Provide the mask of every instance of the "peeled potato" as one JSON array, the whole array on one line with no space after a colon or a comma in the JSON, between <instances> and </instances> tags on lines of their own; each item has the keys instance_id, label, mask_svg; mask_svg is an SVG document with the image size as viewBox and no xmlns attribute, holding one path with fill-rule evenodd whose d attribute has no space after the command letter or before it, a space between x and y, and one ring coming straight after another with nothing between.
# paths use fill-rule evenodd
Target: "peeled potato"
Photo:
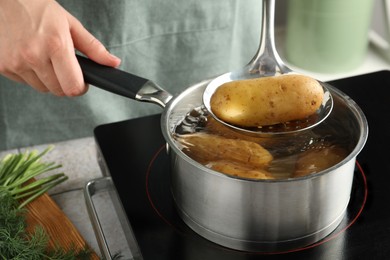
<instances>
[{"instance_id":1,"label":"peeled potato","mask_svg":"<svg viewBox=\"0 0 390 260\"><path fill-rule=\"evenodd\" d=\"M290 74L292 75L284 75L228 82L220 86L215 92L211 98L210 103L212 112L220 119L231 124L246 127L255 127L268 125L272 125L289 121L303 119L315 113L322 103L324 94L323 89L317 80L306 76Z\"/></svg>"}]
</instances>

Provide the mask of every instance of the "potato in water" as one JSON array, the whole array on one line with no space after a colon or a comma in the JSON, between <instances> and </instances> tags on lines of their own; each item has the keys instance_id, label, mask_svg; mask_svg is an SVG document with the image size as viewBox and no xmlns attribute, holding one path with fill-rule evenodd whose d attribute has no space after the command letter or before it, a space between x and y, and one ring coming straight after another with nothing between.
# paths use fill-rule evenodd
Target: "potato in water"
<instances>
[{"instance_id":1,"label":"potato in water","mask_svg":"<svg viewBox=\"0 0 390 260\"><path fill-rule=\"evenodd\" d=\"M217 117L226 122L235 125L246 127L256 127L281 123L296 120L303 119L315 113L317 109L321 106L324 96L323 88L318 81L310 77L301 75L288 74L284 75L228 82L220 86L215 92L211 98L210 103L212 111Z\"/></svg>"},{"instance_id":2,"label":"potato in water","mask_svg":"<svg viewBox=\"0 0 390 260\"><path fill-rule=\"evenodd\" d=\"M253 142L235 139L230 139L210 134L202 133L196 133L179 136L177 139L183 146L183 151L192 158L202 163L221 160L221 159L239 162L246 164L250 164L259 167L266 166L273 158L272 156L268 151L258 144Z\"/></svg>"},{"instance_id":3,"label":"potato in water","mask_svg":"<svg viewBox=\"0 0 390 260\"><path fill-rule=\"evenodd\" d=\"M217 171L236 176L259 179L264 178L271 178L265 170L264 170L273 159L273 156L259 144L249 141L225 138L220 136L203 133L194 133L175 137L183 147L182 151L195 160Z\"/></svg>"},{"instance_id":4,"label":"potato in water","mask_svg":"<svg viewBox=\"0 0 390 260\"><path fill-rule=\"evenodd\" d=\"M340 147L334 145L332 146L324 147L320 149L314 149L306 151L300 155L296 163L296 170L292 177L299 177L304 176L324 170L338 163L344 159L347 155L347 151Z\"/></svg>"},{"instance_id":5,"label":"potato in water","mask_svg":"<svg viewBox=\"0 0 390 260\"><path fill-rule=\"evenodd\" d=\"M270 173L264 169L256 167L252 167L249 165L247 165L235 162L220 160L222 161L217 161L208 163L206 166L216 171L220 172L234 176L251 179L274 179Z\"/></svg>"}]
</instances>

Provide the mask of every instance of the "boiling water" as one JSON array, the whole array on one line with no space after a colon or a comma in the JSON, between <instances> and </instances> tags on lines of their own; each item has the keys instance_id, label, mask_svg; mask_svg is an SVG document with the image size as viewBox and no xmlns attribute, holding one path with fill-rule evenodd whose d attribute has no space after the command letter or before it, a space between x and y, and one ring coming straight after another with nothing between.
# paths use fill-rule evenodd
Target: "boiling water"
<instances>
[{"instance_id":1,"label":"boiling water","mask_svg":"<svg viewBox=\"0 0 390 260\"><path fill-rule=\"evenodd\" d=\"M255 137L246 135L235 131L219 123L211 117L205 108L202 106L196 108L189 112L181 122L176 127L174 133L174 138L176 143L182 150L186 154L196 160L195 156L191 155L191 147L179 140L185 140L186 136L196 133L201 133L219 136L230 139L241 140L257 143L267 150L273 156L273 160L266 166L266 170L270 175L272 179L286 179L305 175L321 171L334 165L343 160L353 150L353 145L348 137L348 133L339 128L343 123L330 119L313 129L300 133L288 136L266 137ZM215 149L213 142L210 142L210 150ZM207 166L208 163L197 161ZM218 159L225 160L222 157Z\"/></svg>"}]
</instances>

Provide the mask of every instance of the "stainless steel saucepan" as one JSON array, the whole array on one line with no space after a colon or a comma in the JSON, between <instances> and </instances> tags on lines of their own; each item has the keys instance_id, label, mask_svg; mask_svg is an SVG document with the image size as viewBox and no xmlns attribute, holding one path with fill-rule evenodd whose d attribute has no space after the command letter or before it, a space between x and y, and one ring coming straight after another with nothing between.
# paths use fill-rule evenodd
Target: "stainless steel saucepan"
<instances>
[{"instance_id":1,"label":"stainless steel saucepan","mask_svg":"<svg viewBox=\"0 0 390 260\"><path fill-rule=\"evenodd\" d=\"M207 83L200 83L188 89L170 102L164 110L161 121L162 132L170 148L172 193L181 217L191 228L204 237L214 242L230 248L251 251L274 251L287 250L311 244L325 237L337 227L344 217L350 198L354 172L356 157L363 147L368 136L368 126L364 114L354 101L340 91L328 85L334 99L334 108L328 119L321 124L327 124L332 133L323 132L324 135L333 134L339 134L341 138L349 138L352 148L347 157L337 164L323 171L302 177L280 180L251 180L232 177L212 170L194 161L183 153L172 138L172 132L176 125L183 119L183 115L193 108L201 105L201 97Z\"/></svg>"}]
</instances>

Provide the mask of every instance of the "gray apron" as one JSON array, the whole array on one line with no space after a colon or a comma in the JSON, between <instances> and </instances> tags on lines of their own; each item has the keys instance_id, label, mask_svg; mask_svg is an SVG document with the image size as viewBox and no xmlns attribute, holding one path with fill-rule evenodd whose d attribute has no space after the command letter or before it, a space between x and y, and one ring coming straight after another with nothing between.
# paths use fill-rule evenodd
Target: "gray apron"
<instances>
[{"instance_id":1,"label":"gray apron","mask_svg":"<svg viewBox=\"0 0 390 260\"><path fill-rule=\"evenodd\" d=\"M228 71L244 66L256 52L259 40L261 17L261 0L189 0L185 1L169 0L82 0L60 0L61 4L84 24L87 29L92 33L113 53L122 59L121 69L154 81L172 94L179 93L192 84ZM10 81L0 75L0 150L61 141L93 135L93 129L98 125L144 116L161 112L161 108L156 105L138 102L109 93L91 86L88 93L80 97L70 98L38 93L30 87Z\"/></svg>"}]
</instances>

